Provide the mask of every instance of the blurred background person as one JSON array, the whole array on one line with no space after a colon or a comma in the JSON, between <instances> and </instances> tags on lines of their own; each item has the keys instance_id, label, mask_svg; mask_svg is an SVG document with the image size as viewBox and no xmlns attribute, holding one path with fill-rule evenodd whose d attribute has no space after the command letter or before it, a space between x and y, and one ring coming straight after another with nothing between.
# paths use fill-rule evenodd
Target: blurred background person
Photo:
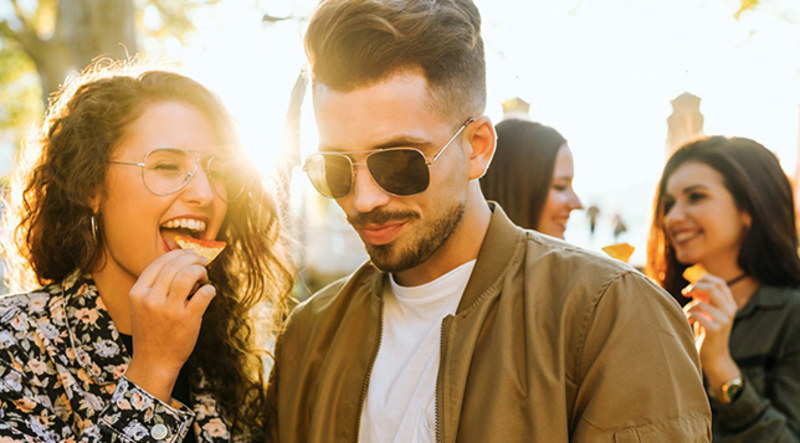
<instances>
[{"instance_id":1,"label":"blurred background person","mask_svg":"<svg viewBox=\"0 0 800 443\"><path fill-rule=\"evenodd\" d=\"M122 67L90 70L69 82L51 102L39 139L28 143L11 184L9 204L5 208L4 252L11 265L7 279L14 288L44 287L0 299L0 419L0 437L34 441L182 441L226 441L243 438L259 439L265 423L265 367L253 319L254 309L267 301L280 316L292 285L273 202L242 155L229 115L218 98L197 82L172 72L150 71L135 75ZM179 234L202 240L227 242L227 248L211 263L192 252L179 249L175 237Z\"/></svg>"},{"instance_id":2,"label":"blurred background person","mask_svg":"<svg viewBox=\"0 0 800 443\"><path fill-rule=\"evenodd\" d=\"M619 237L627 232L628 228L626 223L622 216L619 210L613 214L612 219L613 231L614 241L616 244L619 240Z\"/></svg>"},{"instance_id":3,"label":"blurred background person","mask_svg":"<svg viewBox=\"0 0 800 443\"><path fill-rule=\"evenodd\" d=\"M598 218L600 214L600 208L595 204L591 204L586 210L586 214L588 221L589 219L589 224L590 236L593 237L595 233Z\"/></svg>"},{"instance_id":4,"label":"blurred background person","mask_svg":"<svg viewBox=\"0 0 800 443\"><path fill-rule=\"evenodd\" d=\"M480 180L482 190L486 199L498 202L514 223L528 229L534 229L545 234L563 239L567 222L572 211L583 207L572 186L574 171L572 154L564 137L553 128L538 123L516 119L509 119L496 124L497 146L492 162L486 173Z\"/></svg>"},{"instance_id":5,"label":"blurred background person","mask_svg":"<svg viewBox=\"0 0 800 443\"><path fill-rule=\"evenodd\" d=\"M696 342L713 411L713 437L715 441L800 441L800 265L792 188L774 154L751 139L716 136L690 143L678 150L668 161L661 177L656 198L648 248L648 273L681 303L695 330ZM682 275L686 267L701 264L708 273L691 286Z\"/></svg>"}]
</instances>

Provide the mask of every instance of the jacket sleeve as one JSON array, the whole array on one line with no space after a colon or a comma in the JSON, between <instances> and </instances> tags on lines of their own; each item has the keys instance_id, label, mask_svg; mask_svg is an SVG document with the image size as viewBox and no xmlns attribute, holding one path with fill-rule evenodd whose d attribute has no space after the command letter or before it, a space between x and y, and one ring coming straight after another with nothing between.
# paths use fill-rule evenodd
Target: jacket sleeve
<instances>
[{"instance_id":1,"label":"jacket sleeve","mask_svg":"<svg viewBox=\"0 0 800 443\"><path fill-rule=\"evenodd\" d=\"M735 401L729 404L723 404L715 399L711 399L717 422L726 429L725 436L719 441L755 441L800 442L800 327L794 318L795 332L784 341L792 346L777 362L768 377L768 397L762 396L749 381L746 375L744 388Z\"/></svg>"},{"instance_id":2,"label":"jacket sleeve","mask_svg":"<svg viewBox=\"0 0 800 443\"><path fill-rule=\"evenodd\" d=\"M0 440L6 437L14 441L103 442L146 442L154 441L175 442L182 441L193 419L194 413L181 404L179 410L162 402L123 377L108 398L98 398L91 393L79 392L81 398L69 405L65 394L61 394L55 400L40 386L35 377L26 377L4 361L0 361ZM76 415L69 417L75 429L58 413L66 408L79 408L87 412L87 418ZM98 413L90 416L88 410L98 408ZM81 389L74 384L72 393L78 393ZM67 380L71 377L67 375L61 380Z\"/></svg>"},{"instance_id":3,"label":"jacket sleeve","mask_svg":"<svg viewBox=\"0 0 800 443\"><path fill-rule=\"evenodd\" d=\"M578 316L579 340L573 381L577 386L571 420L573 442L607 441L624 442L707 442L711 439L710 410L688 321L675 301L644 276L636 272L624 270L613 276L592 295Z\"/></svg>"},{"instance_id":4,"label":"jacket sleeve","mask_svg":"<svg viewBox=\"0 0 800 443\"><path fill-rule=\"evenodd\" d=\"M107 395L100 396L84 390L80 381L69 371L59 371L48 364L45 368L42 358L35 358L40 350L27 336L12 339L7 330L3 332L4 339L0 341L0 437L8 437L15 441L102 442L181 441L188 430L194 418L194 413L184 405L177 404L177 409L157 399L123 376L115 386L108 384Z\"/></svg>"}]
</instances>

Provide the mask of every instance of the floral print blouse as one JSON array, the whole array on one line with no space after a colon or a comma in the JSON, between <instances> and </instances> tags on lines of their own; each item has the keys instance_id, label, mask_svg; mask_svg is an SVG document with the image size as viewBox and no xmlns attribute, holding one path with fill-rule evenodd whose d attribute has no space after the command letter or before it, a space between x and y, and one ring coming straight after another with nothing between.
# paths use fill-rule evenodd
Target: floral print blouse
<instances>
[{"instance_id":1,"label":"floral print blouse","mask_svg":"<svg viewBox=\"0 0 800 443\"><path fill-rule=\"evenodd\" d=\"M181 442L192 425L199 442L241 441L243 437L233 438L229 432L229 424L222 418L200 370L191 377L191 409L176 400L167 405L124 377L130 358L90 276L73 273L69 278L30 293L0 298L0 443L11 441L46 442Z\"/></svg>"}]
</instances>

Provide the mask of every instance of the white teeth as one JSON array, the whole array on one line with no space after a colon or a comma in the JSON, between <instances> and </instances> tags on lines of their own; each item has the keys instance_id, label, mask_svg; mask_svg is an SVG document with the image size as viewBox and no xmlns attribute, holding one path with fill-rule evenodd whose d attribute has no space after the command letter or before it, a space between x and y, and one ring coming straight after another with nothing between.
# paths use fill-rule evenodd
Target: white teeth
<instances>
[{"instance_id":1,"label":"white teeth","mask_svg":"<svg viewBox=\"0 0 800 443\"><path fill-rule=\"evenodd\" d=\"M683 233L675 234L674 237L675 241L680 242L682 242L689 239L694 237L696 234L694 233L687 232Z\"/></svg>"},{"instance_id":2,"label":"white teeth","mask_svg":"<svg viewBox=\"0 0 800 443\"><path fill-rule=\"evenodd\" d=\"M206 222L200 220L185 218L180 218L176 219L173 219L167 222L162 225L163 228L178 228L187 229L193 231L199 231L201 232L206 230Z\"/></svg>"}]
</instances>

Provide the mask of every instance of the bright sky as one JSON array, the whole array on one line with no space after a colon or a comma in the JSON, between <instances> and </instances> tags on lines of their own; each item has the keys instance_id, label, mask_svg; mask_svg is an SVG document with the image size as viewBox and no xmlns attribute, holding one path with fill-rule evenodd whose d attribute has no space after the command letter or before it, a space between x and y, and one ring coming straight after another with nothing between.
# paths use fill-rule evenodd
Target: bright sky
<instances>
[{"instance_id":1,"label":"bright sky","mask_svg":"<svg viewBox=\"0 0 800 443\"><path fill-rule=\"evenodd\" d=\"M629 233L619 239L638 246L634 262L644 262L644 244L653 190L663 165L667 118L672 111L669 101L686 90L701 97L706 133L744 136L756 139L778 154L787 172L793 175L800 127L800 4L792 0L770 0L734 20L738 0L602 1L556 1L476 0L483 16L483 34L487 49L488 91L487 113L498 122L501 115L500 102L517 95L532 103L533 119L557 128L569 140L576 162L575 186L585 204L599 203L604 213L596 240L589 240L584 216L578 212L571 219L566 239L585 246L598 247L612 242L610 214L618 210L629 225ZM304 23L289 21L265 25L251 2L224 1L212 10L205 9L196 18L199 34L185 43L184 61L189 71L221 94L237 119L250 153L266 172L281 158L284 116L291 88L304 61L300 39ZM316 2L311 0L264 1L258 5L273 16L292 14L307 17ZM306 102L302 133L304 155L317 147L312 118Z\"/></svg>"},{"instance_id":2,"label":"bright sky","mask_svg":"<svg viewBox=\"0 0 800 443\"><path fill-rule=\"evenodd\" d=\"M733 15L740 5L738 0L680 0L658 1L610 0L476 0L483 16L483 34L487 49L488 89L488 114L497 122L501 115L500 102L517 95L532 103L533 119L557 128L568 139L576 160L576 190L586 204L599 203L604 213L597 239L589 240L583 213L573 214L566 236L569 241L595 248L612 242L609 219L613 211L620 211L628 223L629 233L619 239L637 246L634 263L644 262L644 244L653 190L664 161L664 145L671 100L685 90L701 97L706 133L744 136L756 139L778 154L787 172L793 175L800 130L800 4L795 0L770 0L735 20ZM216 7L200 8L193 19L199 31L184 41L144 42L149 52L180 59L187 71L221 95L238 122L245 144L261 169L268 174L282 157L284 117L291 89L304 61L300 37L306 23L294 19L269 25L262 22L262 13L308 17L317 0L222 0ZM317 148L310 106L306 101L302 137L304 155ZM148 13L145 19L157 21L157 14ZM296 186L305 186L304 176L298 178Z\"/></svg>"}]
</instances>

